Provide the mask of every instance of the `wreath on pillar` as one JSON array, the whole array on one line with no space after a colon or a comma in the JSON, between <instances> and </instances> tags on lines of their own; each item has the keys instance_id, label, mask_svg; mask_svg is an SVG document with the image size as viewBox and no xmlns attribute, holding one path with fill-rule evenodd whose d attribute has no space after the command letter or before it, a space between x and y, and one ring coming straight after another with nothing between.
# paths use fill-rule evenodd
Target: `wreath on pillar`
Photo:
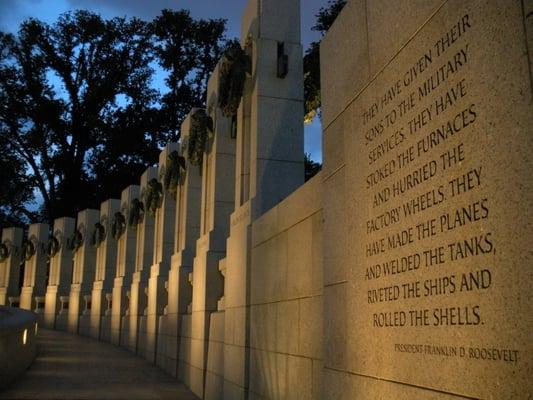
<instances>
[{"instance_id":1,"label":"wreath on pillar","mask_svg":"<svg viewBox=\"0 0 533 400\"><path fill-rule=\"evenodd\" d=\"M96 223L94 226L94 229L92 237L92 245L96 248L98 248L103 241L105 240L106 236L106 230L104 226L100 223Z\"/></svg>"},{"instance_id":2,"label":"wreath on pillar","mask_svg":"<svg viewBox=\"0 0 533 400\"><path fill-rule=\"evenodd\" d=\"M82 246L83 242L83 236L80 230L79 229L74 232L72 236L67 242L68 248L74 253Z\"/></svg>"},{"instance_id":3,"label":"wreath on pillar","mask_svg":"<svg viewBox=\"0 0 533 400\"><path fill-rule=\"evenodd\" d=\"M182 179L182 174L181 170L186 171L186 163L184 157L179 155L178 151L173 151L168 155L165 173L163 178L165 191L169 192L175 197L177 193L177 189Z\"/></svg>"},{"instance_id":4,"label":"wreath on pillar","mask_svg":"<svg viewBox=\"0 0 533 400\"><path fill-rule=\"evenodd\" d=\"M232 41L220 61L219 70L218 105L225 117L230 117L236 115L243 92L246 76L246 72L251 69L251 61L237 41Z\"/></svg>"},{"instance_id":5,"label":"wreath on pillar","mask_svg":"<svg viewBox=\"0 0 533 400\"><path fill-rule=\"evenodd\" d=\"M198 166L202 166L203 155L207 148L208 142L214 137L213 126L213 119L207 115L204 109L198 109L191 114L191 119L190 126L187 149L188 160L193 165Z\"/></svg>"},{"instance_id":6,"label":"wreath on pillar","mask_svg":"<svg viewBox=\"0 0 533 400\"><path fill-rule=\"evenodd\" d=\"M126 220L124 216L121 212L116 212L113 217L111 228L112 237L116 240L118 240L126 230Z\"/></svg>"},{"instance_id":7,"label":"wreath on pillar","mask_svg":"<svg viewBox=\"0 0 533 400\"><path fill-rule=\"evenodd\" d=\"M22 253L25 260L28 261L34 256L36 252L36 248L34 243L30 240L26 240L23 245L22 248Z\"/></svg>"},{"instance_id":8,"label":"wreath on pillar","mask_svg":"<svg viewBox=\"0 0 533 400\"><path fill-rule=\"evenodd\" d=\"M51 236L49 240L47 245L46 252L49 258L52 258L58 253L60 246L59 240L54 236Z\"/></svg>"},{"instance_id":9,"label":"wreath on pillar","mask_svg":"<svg viewBox=\"0 0 533 400\"><path fill-rule=\"evenodd\" d=\"M157 179L153 178L148 182L144 196L144 202L147 211L150 215L154 216L158 208L160 208L162 204L163 194L163 186Z\"/></svg>"},{"instance_id":10,"label":"wreath on pillar","mask_svg":"<svg viewBox=\"0 0 533 400\"><path fill-rule=\"evenodd\" d=\"M10 253L9 248L6 243L1 243L0 246L0 262L2 262L6 260L9 257Z\"/></svg>"},{"instance_id":11,"label":"wreath on pillar","mask_svg":"<svg viewBox=\"0 0 533 400\"><path fill-rule=\"evenodd\" d=\"M144 215L144 206L143 202L136 198L131 202L128 214L128 225L133 228L136 228L139 223L141 222Z\"/></svg>"}]
</instances>

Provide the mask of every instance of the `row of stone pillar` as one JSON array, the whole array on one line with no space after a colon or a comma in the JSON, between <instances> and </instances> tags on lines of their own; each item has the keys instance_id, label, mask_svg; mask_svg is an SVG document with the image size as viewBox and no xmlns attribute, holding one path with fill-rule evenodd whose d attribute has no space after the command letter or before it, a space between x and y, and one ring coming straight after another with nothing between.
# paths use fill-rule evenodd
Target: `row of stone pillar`
<instances>
[{"instance_id":1,"label":"row of stone pillar","mask_svg":"<svg viewBox=\"0 0 533 400\"><path fill-rule=\"evenodd\" d=\"M157 363L173 374L177 374L180 327L180 316L189 310L208 327L208 311L217 310L217 302L223 294L223 280L218 268L218 261L225 256L225 244L229 231L229 218L233 208L235 161L235 139L231 137L231 120L225 117L213 106L211 112L215 134L201 165L191 165L184 147L176 143L169 143L160 154L158 166L148 168L141 177L139 186L133 185L124 189L120 199L109 199L101 204L100 210L87 209L79 212L76 219L67 217L55 219L52 233L47 224L34 224L29 227L27 240L23 241L22 228L7 228L2 231L2 246L8 250L0 262L0 303L36 311L43 326L89 336L123 346ZM183 157L186 163L176 188L164 188L167 170L177 157ZM192 114L182 124L182 143L187 143ZM18 275L23 266L23 282L20 288ZM205 327L199 327L200 332L205 336Z\"/></svg>"}]
</instances>

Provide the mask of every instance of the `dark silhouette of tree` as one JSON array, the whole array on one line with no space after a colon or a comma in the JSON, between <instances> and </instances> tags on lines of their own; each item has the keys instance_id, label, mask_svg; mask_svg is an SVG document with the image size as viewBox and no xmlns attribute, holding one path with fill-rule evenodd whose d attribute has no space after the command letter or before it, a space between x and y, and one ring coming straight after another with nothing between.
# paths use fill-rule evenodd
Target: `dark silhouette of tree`
<instances>
[{"instance_id":1,"label":"dark silhouette of tree","mask_svg":"<svg viewBox=\"0 0 533 400\"><path fill-rule=\"evenodd\" d=\"M221 19L209 20L194 20L187 10L173 11L165 9L150 25L154 36L154 49L157 62L162 69L168 73L165 82L169 90L161 97L161 112L163 116L163 129L169 139L178 140L181 123L191 108L204 105L208 79L221 55L225 44L224 35L226 21Z\"/></svg>"},{"instance_id":2,"label":"dark silhouette of tree","mask_svg":"<svg viewBox=\"0 0 533 400\"><path fill-rule=\"evenodd\" d=\"M32 18L23 22L17 36L0 32L0 167L7 165L1 176L0 221L3 225L7 214L13 221L39 219L49 222L62 215L74 216L77 211L89 207L98 207L100 202L110 197L117 197L125 186L138 181L139 176L146 167L156 162L160 148L168 141L177 139L179 126L192 105L202 105L208 75L218 59L225 26L222 20L193 20L186 11L165 11L151 23L137 19L114 18L108 21L89 11L80 11L64 14L52 26ZM163 94L153 88L151 81L156 63L170 73L166 81L170 91ZM43 203L39 217L27 212L25 204L31 198L34 189L40 193ZM14 185L16 193L10 193Z\"/></svg>"},{"instance_id":3,"label":"dark silhouette of tree","mask_svg":"<svg viewBox=\"0 0 533 400\"><path fill-rule=\"evenodd\" d=\"M304 76L305 122L309 123L319 111L321 105L320 88L320 53L319 42L312 42L306 52L303 60L304 66ZM316 24L311 28L321 33L322 37L324 36L346 4L346 0L329 0L327 6L320 9L316 16Z\"/></svg>"},{"instance_id":4,"label":"dark silhouette of tree","mask_svg":"<svg viewBox=\"0 0 533 400\"><path fill-rule=\"evenodd\" d=\"M25 173L25 163L20 155L8 148L9 144L5 141L3 136L0 134L0 150L0 227L5 226L14 226L21 225L21 222L35 219L36 215L27 210L26 204L33 199L32 187L34 186Z\"/></svg>"},{"instance_id":5,"label":"dark silhouette of tree","mask_svg":"<svg viewBox=\"0 0 533 400\"><path fill-rule=\"evenodd\" d=\"M310 154L306 153L305 152L304 157L305 183L309 180L319 172L322 168L322 164L316 162L311 159Z\"/></svg>"}]
</instances>

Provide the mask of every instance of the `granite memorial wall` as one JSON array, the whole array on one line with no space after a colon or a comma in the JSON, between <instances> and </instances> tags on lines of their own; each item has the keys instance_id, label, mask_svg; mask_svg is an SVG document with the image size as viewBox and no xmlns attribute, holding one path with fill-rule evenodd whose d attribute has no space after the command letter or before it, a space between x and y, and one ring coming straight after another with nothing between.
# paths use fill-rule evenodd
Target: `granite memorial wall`
<instances>
[{"instance_id":1,"label":"granite memorial wall","mask_svg":"<svg viewBox=\"0 0 533 400\"><path fill-rule=\"evenodd\" d=\"M533 148L531 74L524 26L525 16L522 1L461 1L425 2L425 15L406 17L417 10L417 4L410 3L405 11L386 9L386 2L351 1L322 44L323 87L341 88L348 79L352 81L342 92L324 94L325 162L332 165L325 178L325 193L335 190L338 202L324 202L325 215L343 215L346 222L343 231L324 236L324 244L343 265L341 273L326 284L324 317L335 321L325 332L325 393L333 388L356 398L396 392L409 396L455 398L526 398L531 395L531 340L527 339L531 324L531 253L527 248L533 233L531 224L533 187L528 176ZM335 67L345 55L351 65L345 74L335 74ZM356 47L338 49L348 29ZM404 32L400 37L388 37L383 25ZM342 248L333 243L339 234L344 236ZM333 316L339 303L344 303L341 313Z\"/></svg>"}]
</instances>

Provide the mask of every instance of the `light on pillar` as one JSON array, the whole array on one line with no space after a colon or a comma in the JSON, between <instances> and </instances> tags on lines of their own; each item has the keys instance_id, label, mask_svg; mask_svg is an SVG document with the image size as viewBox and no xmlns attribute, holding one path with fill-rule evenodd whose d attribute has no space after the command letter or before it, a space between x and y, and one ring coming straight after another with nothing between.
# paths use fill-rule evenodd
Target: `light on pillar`
<instances>
[{"instance_id":1,"label":"light on pillar","mask_svg":"<svg viewBox=\"0 0 533 400\"><path fill-rule=\"evenodd\" d=\"M23 345L26 345L27 341L27 337L28 331L27 329L24 329L22 337L22 341Z\"/></svg>"}]
</instances>

